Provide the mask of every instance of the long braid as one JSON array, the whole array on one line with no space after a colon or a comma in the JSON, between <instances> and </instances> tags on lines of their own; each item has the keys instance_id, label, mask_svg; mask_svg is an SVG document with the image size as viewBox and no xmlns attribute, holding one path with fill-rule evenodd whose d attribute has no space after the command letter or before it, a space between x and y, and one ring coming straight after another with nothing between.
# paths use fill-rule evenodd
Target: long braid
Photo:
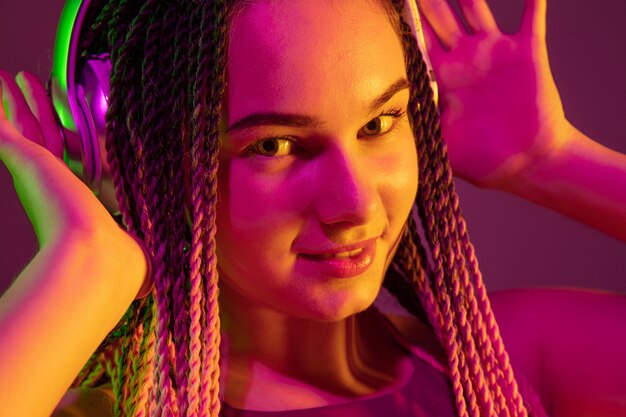
<instances>
[{"instance_id":1,"label":"long braid","mask_svg":"<svg viewBox=\"0 0 626 417\"><path fill-rule=\"evenodd\" d=\"M164 416L176 415L180 406L178 400L185 391L185 380L178 380L183 386L177 387L172 380L171 373L176 373L177 365L176 345L182 346L183 361L186 354L184 347L185 341L172 340L172 325L178 309L185 310L183 299L181 305L176 305L171 297L171 289L185 286L186 279L179 254L175 250L177 242L172 241L181 234L175 231L184 227L184 220L180 207L175 207L171 199L163 198L170 188L176 187L180 190L181 184L171 184L171 167L180 169L180 165L176 166L176 161L167 160L167 149L174 146L180 140L177 136L170 102L161 98L164 91L171 91L171 62L173 58L172 39L174 22L165 16L165 3L155 1L151 6L149 1L145 6L147 20L152 15L152 22L147 28L141 79L142 85L143 120L141 122L141 134L151 141L143 160L149 179L142 185L148 202L149 218L152 224L155 259L158 269L155 279L155 291L157 298L157 327L156 338L157 360L155 369L154 400L158 403L157 414Z\"/></svg>"},{"instance_id":2,"label":"long braid","mask_svg":"<svg viewBox=\"0 0 626 417\"><path fill-rule=\"evenodd\" d=\"M178 225L172 224L170 231L172 235L171 242L173 246L170 250L176 254L172 260L172 273L180 275L174 280L173 297L173 305L177 306L173 326L176 348L176 372L175 376L179 406L181 415L187 415L188 403L187 393L188 389L189 359L189 338L188 313L191 307L187 292L188 278L188 258L186 250L187 241L185 236L187 228L184 217ZM170 108L173 129L171 135L176 138L175 143L167 147L166 161L170 161L168 176L176 186L170 186L165 192L165 201L171 201L173 210L177 207L183 207L185 183L183 164L183 153L180 148L181 144L187 143L189 135L187 113L183 94L179 95L167 94L164 99L165 108ZM167 30L171 36L167 41L165 48L173 48L167 53L168 59L164 63L170 76L165 91L184 91L188 84L186 69L191 65L187 52L190 48L188 34L190 29L189 14L190 1L185 9L169 7L167 20L168 26Z\"/></svg>"},{"instance_id":3,"label":"long braid","mask_svg":"<svg viewBox=\"0 0 626 417\"><path fill-rule=\"evenodd\" d=\"M497 389L506 389L506 396L503 391L499 401L507 400L511 409L517 409L519 413L525 408L509 359L507 351L505 350L498 326L492 311L478 266L473 247L469 241L464 220L461 217L461 227L462 233L459 237L459 241L463 244L463 250L466 258L476 279L474 287L476 296L472 301L476 303L476 307L481 314L476 316L481 319L478 325L485 329L484 335L492 337L486 337L484 344L486 348L484 354L486 362L490 365L490 373L489 377L491 381L505 381L504 388L499 384ZM486 323L482 322L486 319Z\"/></svg>"},{"instance_id":4,"label":"long braid","mask_svg":"<svg viewBox=\"0 0 626 417\"><path fill-rule=\"evenodd\" d=\"M192 370L190 374L190 403L199 408L203 415L218 416L221 405L219 395L219 346L220 340L216 259L215 254L215 219L217 196L217 172L218 164L217 155L219 144L219 128L218 124L221 111L221 100L224 88L224 72L223 57L225 53L224 19L225 5L220 1L214 1L207 4L199 4L200 30L198 42L199 51L195 77L194 126L191 154L193 222L191 251L194 262L190 277L191 283L191 297L198 302L193 302L191 315L192 325L190 357Z\"/></svg>"},{"instance_id":5,"label":"long braid","mask_svg":"<svg viewBox=\"0 0 626 417\"><path fill-rule=\"evenodd\" d=\"M143 173L144 167L140 166L144 147L141 141L141 136L138 132L138 127L140 115L140 110L136 107L131 104L145 102L145 100L141 100L133 91L137 91L138 80L141 74L136 71L137 67L132 56L135 51L139 50L141 44L138 36L145 32L144 24L150 14L149 9L143 6L143 15L134 19L124 43L120 42L120 58L116 61L116 54L112 54L112 60L114 67L112 78L112 92L116 86L115 77L119 77L122 91L126 91L127 103L131 103L130 108L124 109L125 106L120 106L123 110L121 111L114 106L110 107L110 113L115 114L119 112L127 114L125 126L121 129L121 134L115 135L117 139L122 138L127 140L121 143L115 143L112 148L126 150L126 152L119 152L123 161L122 166L131 167L135 166L137 175L129 175L125 178L138 178L142 181L135 181L130 187L126 185L127 190L129 187L133 192L129 194L138 199L145 201L146 193L145 181L143 181L145 174ZM132 388L129 393L128 389L123 395L133 397L137 397L138 384L144 384L141 390L142 394L142 402L146 402L146 392L145 388L148 375L134 375L126 375L124 379L140 378L143 381L129 381ZM139 356L146 356L149 362L154 356L153 350L154 342L154 335L146 334L139 351ZM141 223L143 229L149 232L152 225L152 220L147 217L147 204L141 204L144 208L135 219L140 218L140 223L135 220L134 224ZM149 317L151 317L155 314L160 317L161 330L167 332L167 320L162 320L163 311L167 311L167 308L156 308ZM164 265L158 261L162 259L162 245L159 249L151 247L152 251L157 250L157 254L154 261L157 265ZM135 213L127 214L129 210L122 210L126 217L132 220L124 222L131 225L133 219L132 214L138 215ZM125 411L129 415L134 407L134 400L131 399L130 404ZM123 14L119 11L124 8L120 6L116 10L115 17ZM146 234L147 243L153 240L150 232ZM164 348L162 343L161 346L162 351L169 351L167 341ZM157 267L156 276L163 276L163 272ZM118 396L118 403L126 401ZM121 95L112 93L112 99ZM119 18L121 27L128 26L128 24L124 25ZM162 383L165 378L161 378L158 382ZM166 279L162 279L161 283L169 281ZM160 375L168 374L168 372L161 372ZM158 212L158 206L152 205ZM133 352L137 352L137 348L133 348ZM117 167L112 167L114 173ZM154 139L158 135L151 135ZM119 129L110 129L111 132ZM137 365L131 368L137 369ZM160 303L164 304L162 298ZM152 102L159 102L156 99ZM161 292L162 295L168 292ZM118 76L123 73L123 77ZM127 7L128 3L124 2ZM134 52L131 48L135 48ZM130 136L127 132L131 132ZM160 281L156 277L155 280ZM122 188L118 186L117 189Z\"/></svg>"},{"instance_id":6,"label":"long braid","mask_svg":"<svg viewBox=\"0 0 626 417\"><path fill-rule=\"evenodd\" d=\"M427 238L439 270L443 265L448 271L450 284L439 281L437 291L448 291L453 297L454 317L449 317L460 330L457 343L463 350L459 356L462 378L455 380L455 370L451 370L459 411L463 416L464 412L461 402L468 404L473 415L494 415L497 406L499 415L528 415L519 394L510 364L501 361L495 371L503 368L508 377L506 381L498 380L514 387L507 392L505 402L502 398L502 387L493 385L494 362L491 347L493 338L502 348L501 353L505 353L499 333L492 327L486 332L483 317L488 317L488 322L495 324L490 308L484 308L488 301L485 295L475 293L485 290L480 275L475 273L478 268L459 208L458 200L451 179L451 174L444 144L441 137L438 119L430 91L423 89L425 82L425 70L418 50L407 26L403 23L403 41L407 58L407 69L413 85L418 86L422 93L418 104L413 106L418 112L413 113L414 124L423 126L426 134L422 136L419 127L415 129L420 159L420 179L421 189L417 192L420 215L424 222ZM478 398L482 410L477 410L473 398L459 398L461 393L466 394L475 390L479 393ZM445 297L437 296L443 304L445 315L447 304ZM450 342L447 346L449 359L455 352L450 351ZM402 6L398 0L395 5L399 12ZM462 379L462 390L456 385ZM474 272L474 281L468 277ZM436 277L440 280L441 276L437 270ZM446 261L437 261L437 257ZM415 239L420 239L415 232Z\"/></svg>"},{"instance_id":7,"label":"long braid","mask_svg":"<svg viewBox=\"0 0 626 417\"><path fill-rule=\"evenodd\" d=\"M203 102L207 98L202 95L207 91L203 88L207 74L200 71L201 50L200 41L202 34L201 19L203 15L204 2L197 2L192 12L191 27L189 35L191 48L189 52L190 60L196 60L195 65L189 67L189 76L188 105L193 109L192 118L192 129L189 146L191 159L190 170L192 174L191 191L191 202L192 238L190 246L190 287L188 291L191 303L188 315L190 321L189 326L189 384L188 401L190 405L190 411L199 412L199 401L200 377L202 361L201 354L201 344L202 309L204 294L202 290L202 275L206 271L203 259L205 249L202 235L206 232L204 225L206 199L202 189L205 184L204 160L201 154L204 130L206 106ZM203 51L207 56L210 51ZM197 39L193 43L190 39Z\"/></svg>"},{"instance_id":8,"label":"long braid","mask_svg":"<svg viewBox=\"0 0 626 417\"><path fill-rule=\"evenodd\" d=\"M185 371L184 362L186 356L184 330L182 340L172 341L172 321L175 327L174 338L176 338L176 327L184 329L185 323L175 320L176 310L181 309L185 311L184 300L173 300L170 296L172 288L175 293L180 293L180 288L185 286L183 261L175 250L175 238L180 237L178 231L181 227L175 223L181 219L176 214L176 207L171 199L162 197L172 188L181 186L172 182L171 169L181 168L176 160L168 160L169 149L179 140L172 110L173 96L168 94L163 98L163 91L171 91L172 86L173 34L174 21L171 16L175 11L161 2L151 11L153 18L147 32L142 73L143 111L142 134L154 141L147 152L144 160L150 180L146 185L146 191L152 212L150 218L154 223L155 239L164 251L162 255L163 284L167 291L160 296L158 309L160 329L157 336L158 358L156 372L159 383L154 385L153 394L162 394L161 411L165 416L177 407L181 407L184 415L184 394L186 387L184 379L176 378L176 383L171 380L170 373L173 372L177 375ZM180 350L171 349L171 343L178 344Z\"/></svg>"},{"instance_id":9,"label":"long braid","mask_svg":"<svg viewBox=\"0 0 626 417\"><path fill-rule=\"evenodd\" d=\"M166 36L172 32L168 26L164 8L161 3L145 6L146 18L150 20L146 30L141 78L142 104L141 135L148 141L143 162L146 175L150 180L143 183L142 192L148 202L154 235L153 240L162 252L161 264L164 284L176 286L181 278L174 278L174 273L182 274L182 268L178 269L172 263L178 259L172 255L172 242L167 233L176 230L168 223L168 219L173 222L176 217L173 213L171 200L159 198L163 195L163 190L173 186L169 183L170 175L164 175L167 160L162 148L167 147L171 133L164 125L168 123L170 107L161 97L163 92L171 87L162 83L171 78L161 76L169 73L164 63L171 62L172 52L166 48L172 44ZM167 351L169 334L168 330L171 314L170 301L166 293L159 297L155 312L160 329L158 338L153 332L143 342L146 358L138 357L143 362L156 361L143 366L149 368L142 374L135 374L131 383L134 388L129 401L137 408L129 408L129 415L144 415L146 411L146 404L154 399L150 398L151 388L166 387L158 390L164 394L161 406L164 411L175 407L174 390L169 379L169 367L174 365L172 356L163 356L162 351ZM161 42L161 37L165 37L166 42ZM157 356L157 345L160 351Z\"/></svg>"},{"instance_id":10,"label":"long braid","mask_svg":"<svg viewBox=\"0 0 626 417\"><path fill-rule=\"evenodd\" d=\"M151 296L147 298L147 304L145 309L141 324L137 326L137 335L139 342L136 356L132 359L133 376L131 380L132 388L130 393L133 406L127 415L135 415L141 417L145 416L145 410L148 400L148 395L149 389L152 385L152 377L151 373L154 367L155 354L154 311L153 313L154 298Z\"/></svg>"},{"instance_id":11,"label":"long braid","mask_svg":"<svg viewBox=\"0 0 626 417\"><path fill-rule=\"evenodd\" d=\"M211 39L213 54L211 81L209 95L209 120L207 136L210 140L206 149L207 154L212 155L215 161L210 173L212 187L205 187L212 209L207 220L209 228L209 234L205 235L207 247L206 305L203 310L206 314L206 324L203 337L203 377L201 392L201 408L208 411L207 416L218 417L221 405L220 378L220 327L218 301L218 283L216 245L215 237L216 229L216 213L215 206L218 198L217 181L217 158L219 143L219 122L222 111L222 98L225 94L226 84L225 76L227 40L226 22L227 10L223 0L216 0L213 5L213 17L211 35Z\"/></svg>"},{"instance_id":12,"label":"long braid","mask_svg":"<svg viewBox=\"0 0 626 417\"><path fill-rule=\"evenodd\" d=\"M485 316L477 301L477 297L474 295L466 298L467 315L468 320L465 324L466 345L471 349L474 360L474 365L482 362L482 366L475 365L475 379L480 382L479 389L484 390L488 389L493 393L495 404L483 403L483 406L489 409L491 413L497 412L501 415L508 417L510 406L504 406L507 399L503 394L501 380L498 381L497 375L503 372L497 363L494 354L492 339L489 335L494 333L487 329L484 320ZM465 294L475 294L475 288L470 277L472 271L467 268L466 259L463 253L460 242L460 236L457 232L454 238L457 267L461 270L460 283ZM460 227L455 224L461 213L451 217L451 230L460 232ZM453 207L458 210L458 198L455 193L453 197ZM464 220L460 216L461 225L464 225ZM479 354L480 358L475 355Z\"/></svg>"},{"instance_id":13,"label":"long braid","mask_svg":"<svg viewBox=\"0 0 626 417\"><path fill-rule=\"evenodd\" d=\"M464 355L456 326L458 312L450 297L453 290L448 287L448 283L453 277L447 267L449 258L448 246L441 239L441 231L445 226L437 214L444 207L446 202L442 199L440 180L442 173L440 167L435 167L435 173L431 168L433 164L431 159L419 165L419 176L423 185L418 191L418 201L423 202L430 202L430 205L418 205L421 217L425 223L424 228L432 249L434 268L435 297L443 318L441 335L443 335L442 343L447 351L451 378L455 395L456 403L460 416L476 415L477 407L472 388L465 383L462 367L465 363ZM433 110L422 106L422 98L428 88L428 81L423 75L425 71L421 68L415 69L410 66L417 64L423 66L423 62L410 55L411 49L407 53L407 68L411 82L409 111L414 115L419 115L419 119L414 119L414 128L418 149L418 155L428 155L424 149L424 144L437 132L432 132L432 124L428 118L432 118L437 123ZM405 24L403 33L409 34L404 36L404 42L415 41Z\"/></svg>"},{"instance_id":14,"label":"long braid","mask_svg":"<svg viewBox=\"0 0 626 417\"><path fill-rule=\"evenodd\" d=\"M135 199L131 184L136 172L136 164L132 154L131 145L122 115L125 113L125 103L121 93L124 89L123 59L119 59L124 56L124 36L130 23L128 16L132 16L137 9L127 0L111 0L113 11L107 34L112 68L110 82L110 91L108 107L106 118L106 140L105 145L107 152L107 161L113 175L113 182L116 190L115 194L123 217L123 222L130 232L137 233L139 221L136 216Z\"/></svg>"},{"instance_id":15,"label":"long braid","mask_svg":"<svg viewBox=\"0 0 626 417\"><path fill-rule=\"evenodd\" d=\"M220 407L219 372L219 321L217 275L215 251L215 219L218 124L225 84L226 14L224 1L199 1L168 5L154 0L142 3L126 0L111 0L94 26L104 31L108 19L107 40L113 65L111 96L107 118L107 153L125 226L147 243L155 261L155 296L133 304L104 346L80 375L82 382L91 383L100 378L102 369L108 370L117 400L116 415L219 416ZM429 270L428 257L417 231L417 224L410 218L393 264L401 270L402 275L386 283L395 295L411 286L415 295L399 297L405 307L420 301L411 311L425 313L447 353L457 407L461 416L498 415L522 416L527 414L492 313L454 189L438 119L423 62L413 38L404 36L407 70L412 83L409 109L418 147L420 183L416 205L430 251L432 265ZM191 238L186 239L182 189L192 189ZM191 159L191 184L184 184L181 150L188 149ZM102 37L94 36L92 41L97 49ZM409 30L403 22L402 31L406 36ZM393 0L398 11L400 0Z\"/></svg>"},{"instance_id":16,"label":"long braid","mask_svg":"<svg viewBox=\"0 0 626 417\"><path fill-rule=\"evenodd\" d=\"M126 91L127 99L122 105L126 114L124 126L115 135L117 140L116 147L123 150L121 158L122 166L132 167L136 174L130 177L135 180L127 181L127 185L131 190L132 195L137 201L134 206L145 207L144 196L137 191L144 176L144 170L140 163L140 158L143 151L143 144L141 143L136 122L139 112L136 105L128 108L128 103L132 103L135 97L138 102L137 81L137 72L133 67L128 65L132 58L139 55L141 39L141 31L137 29L136 19L126 26L130 29L120 35L116 43L119 47L119 60L112 53L112 62L114 66L112 81L112 89L118 85L114 76L123 73L124 77L118 78L121 91ZM127 415L134 405L132 401L132 393L137 389L133 385L134 374L137 364L133 357L132 352L136 350L137 338L130 336L123 339L122 351L128 359L121 365L125 372L111 378L114 386L122 386L121 397L117 397L116 415ZM122 209L123 215L135 218L129 228L134 229L139 234L144 234L147 228L145 216L137 216L136 210L129 212ZM116 107L110 107L109 114L115 114ZM120 16L121 7L115 11L114 16ZM134 319L139 316L139 312L135 309ZM113 93L111 97L117 97L118 94ZM126 7L131 7L128 3L124 3ZM131 355L127 356L130 349ZM142 228L137 230L138 225ZM128 179L129 175L124 176ZM118 120L122 118L118 116Z\"/></svg>"},{"instance_id":17,"label":"long braid","mask_svg":"<svg viewBox=\"0 0 626 417\"><path fill-rule=\"evenodd\" d=\"M122 122L116 115L123 113L124 104L117 92L123 78L116 75L120 73L120 68L114 64L111 79L111 92L106 120L106 137L105 144L107 161L111 169L118 204L123 216L123 221L129 231L137 233L134 225L138 223L132 214L134 203L132 188L125 178L133 178L134 164L127 164L124 157L131 153L119 146L118 139L123 138L120 142L128 146L128 142L123 140L126 136L126 132ZM94 43L96 39L107 39L108 48L111 52L112 62L117 63L116 59L123 44L126 17L135 13L126 0L115 0L104 6L103 14L107 17L98 18L92 28L103 35L88 38ZM118 352L114 357L120 359L120 353L124 350L121 344L128 331L127 322L133 317L138 303L134 303L129 310L88 362L85 367L83 375L88 376L81 381L74 382L88 387L97 381L92 373L98 373L100 369L106 369L110 379L116 379L109 371L113 369L109 366L114 359L110 356L105 357L102 353L106 350ZM121 388L116 382L112 380L115 389ZM83 44L86 50L94 46ZM104 23L108 18L109 22L108 28Z\"/></svg>"},{"instance_id":18,"label":"long braid","mask_svg":"<svg viewBox=\"0 0 626 417\"><path fill-rule=\"evenodd\" d=\"M485 377L481 363L481 359L478 355L474 338L474 330L472 326L474 315L468 305L472 297L473 288L469 282L469 275L462 256L458 248L458 239L455 235L455 220L450 218L449 213L441 213L446 222L446 226L442 228L441 240L448 243L447 251L449 258L447 268L453 271L452 290L452 296L457 312L457 327L458 327L464 354L462 358L466 363L461 366L462 375L465 386L474 386L469 392L472 397L470 401L473 405L478 398L482 411L474 410L474 415L495 415L491 393L485 382ZM506 416L509 412L505 409L502 415ZM475 390L478 396L473 395Z\"/></svg>"},{"instance_id":19,"label":"long braid","mask_svg":"<svg viewBox=\"0 0 626 417\"><path fill-rule=\"evenodd\" d=\"M215 417L219 415L221 405L220 386L220 327L218 301L219 290L218 285L217 263L215 235L216 231L216 213L215 206L217 202L217 158L219 142L219 122L222 111L222 98L225 94L226 86L226 76L225 72L226 64L227 36L226 25L227 10L222 0L216 0L213 5L213 28L211 35L213 58L211 80L210 102L209 123L210 131L207 137L211 138L207 152L212 155L214 164L211 168L211 187L207 189L213 210L209 213L209 233L206 237L209 247L207 251L207 266L208 272L206 290L206 307L202 310L207 313L204 341L203 363L203 374L205 378L202 382L201 393L201 403L202 409L208 410L211 417Z\"/></svg>"},{"instance_id":20,"label":"long braid","mask_svg":"<svg viewBox=\"0 0 626 417\"><path fill-rule=\"evenodd\" d=\"M146 331L145 325L149 323L138 322L134 328L134 334L128 338L131 342L131 346L122 384L126 388L123 393L124 415L135 415L138 411L139 392L143 392L143 386L139 386L145 381L145 369L148 365L145 360L151 355L145 351L147 347L152 348L151 344L147 343L149 335ZM148 171L143 162L147 157L149 147L143 139L147 138L143 121L147 118L143 117L138 136L139 140L136 156L140 167L138 180L141 184L145 184L144 177ZM138 118L138 114L145 115L146 111L133 108L128 114L127 125L133 125ZM138 43L142 41L136 33L142 33L141 24L134 23L128 36ZM146 234L146 242L150 242L149 231L150 229L143 214L142 219L142 228ZM150 48L151 38L149 30L146 35L144 50L151 51L154 47ZM144 208L147 194L144 187L140 187ZM142 98L141 103L147 102L143 94L147 91L141 83ZM149 28L154 28L154 19L157 14L154 14L149 23ZM143 7L136 20L141 20L145 14ZM128 78L132 85L138 85L135 77ZM145 148L146 158L141 158ZM149 55L145 54L144 62ZM140 47L136 43L134 47ZM134 94L138 93L133 89Z\"/></svg>"}]
</instances>

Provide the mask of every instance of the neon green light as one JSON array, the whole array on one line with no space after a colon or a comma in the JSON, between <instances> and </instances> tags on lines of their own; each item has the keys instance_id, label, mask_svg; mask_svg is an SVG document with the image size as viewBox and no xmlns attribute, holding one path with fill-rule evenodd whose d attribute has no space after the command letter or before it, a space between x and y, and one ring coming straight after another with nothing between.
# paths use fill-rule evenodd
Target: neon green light
<instances>
[{"instance_id":1,"label":"neon green light","mask_svg":"<svg viewBox=\"0 0 626 417\"><path fill-rule=\"evenodd\" d=\"M57 75L59 85L63 91L67 91L67 73L68 55L72 31L81 4L81 0L67 0L62 13L57 32L57 36L55 44L53 70L53 74ZM60 111L59 117L63 125L67 128L75 128L74 120L70 111L63 106L57 106L57 109L64 109L66 110Z\"/></svg>"},{"instance_id":2,"label":"neon green light","mask_svg":"<svg viewBox=\"0 0 626 417\"><path fill-rule=\"evenodd\" d=\"M4 109L5 117L10 120L11 120L11 115L9 111L9 107L8 103L6 99L3 94L2 100L2 104Z\"/></svg>"}]
</instances>

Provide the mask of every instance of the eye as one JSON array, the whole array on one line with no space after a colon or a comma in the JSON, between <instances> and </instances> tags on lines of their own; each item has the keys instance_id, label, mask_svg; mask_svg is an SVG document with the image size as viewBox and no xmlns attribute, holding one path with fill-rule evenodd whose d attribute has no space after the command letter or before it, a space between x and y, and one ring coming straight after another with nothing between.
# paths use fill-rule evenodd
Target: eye
<instances>
[{"instance_id":1,"label":"eye","mask_svg":"<svg viewBox=\"0 0 626 417\"><path fill-rule=\"evenodd\" d=\"M249 151L251 153L267 157L279 157L288 155L292 153L294 145L293 141L284 137L269 137L260 139L252 145Z\"/></svg>"},{"instance_id":2,"label":"eye","mask_svg":"<svg viewBox=\"0 0 626 417\"><path fill-rule=\"evenodd\" d=\"M371 120L366 124L365 124L361 130L361 133L366 136L374 136L383 135L390 132L394 128L396 123L398 119L404 116L407 113L398 109L383 113Z\"/></svg>"}]
</instances>

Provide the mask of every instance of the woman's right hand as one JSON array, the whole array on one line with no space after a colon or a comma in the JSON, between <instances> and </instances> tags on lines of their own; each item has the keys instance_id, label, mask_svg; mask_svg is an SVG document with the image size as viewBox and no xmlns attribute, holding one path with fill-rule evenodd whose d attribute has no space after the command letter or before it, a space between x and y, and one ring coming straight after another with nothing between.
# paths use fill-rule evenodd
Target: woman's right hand
<instances>
[{"instance_id":1,"label":"woman's right hand","mask_svg":"<svg viewBox=\"0 0 626 417\"><path fill-rule=\"evenodd\" d=\"M87 186L71 172L62 160L63 145L59 128L53 115L53 111L42 83L32 74L23 71L14 78L7 72L0 71L1 100L0 107L0 159L4 162L12 176L17 194L34 228L40 248L69 234L83 235L102 244L101 248L123 255L127 261L129 254L140 254L144 252L136 240L118 226L106 209ZM140 289L138 296L146 295L152 282L127 283ZM145 260L137 259L139 263Z\"/></svg>"},{"instance_id":2,"label":"woman's right hand","mask_svg":"<svg viewBox=\"0 0 626 417\"><path fill-rule=\"evenodd\" d=\"M39 251L0 298L0 415L21 416L49 416L89 357L118 322L135 298L148 293L149 282L142 286L149 271L145 253L141 246L129 233L121 229L89 188L80 181L61 160L61 138L44 88L36 77L23 72L14 79L10 74L0 71L0 157L12 175L17 193L35 230L40 246Z\"/></svg>"}]
</instances>

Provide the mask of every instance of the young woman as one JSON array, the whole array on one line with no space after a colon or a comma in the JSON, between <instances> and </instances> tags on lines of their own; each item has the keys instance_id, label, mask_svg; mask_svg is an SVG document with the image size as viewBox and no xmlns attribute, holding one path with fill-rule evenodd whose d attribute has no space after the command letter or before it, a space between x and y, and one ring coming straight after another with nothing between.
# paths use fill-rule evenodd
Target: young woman
<instances>
[{"instance_id":1,"label":"young woman","mask_svg":"<svg viewBox=\"0 0 626 417\"><path fill-rule=\"evenodd\" d=\"M0 305L0 408L4 415L83 415L268 415L351 415L522 416L623 415L626 410L625 298L617 295L570 291L511 291L488 299L453 187L447 149L454 173L479 185L510 190L626 240L626 158L589 140L566 121L548 66L544 38L545 1L528 1L521 31L512 37L499 33L485 2L468 0L459 3L473 35L465 34L445 1L422 2L429 51L439 84L441 128L424 60L402 15L402 0L254 0L176 3L114 1L100 6L83 46L87 52L110 51L113 65L107 122L107 161L112 173L125 232L87 188L58 159L61 140L42 86L31 74L0 74L4 109L0 126L0 156L14 177L16 189L36 230L41 249L5 294ZM408 311L404 316L382 313L373 303L383 284Z\"/></svg>"}]
</instances>

